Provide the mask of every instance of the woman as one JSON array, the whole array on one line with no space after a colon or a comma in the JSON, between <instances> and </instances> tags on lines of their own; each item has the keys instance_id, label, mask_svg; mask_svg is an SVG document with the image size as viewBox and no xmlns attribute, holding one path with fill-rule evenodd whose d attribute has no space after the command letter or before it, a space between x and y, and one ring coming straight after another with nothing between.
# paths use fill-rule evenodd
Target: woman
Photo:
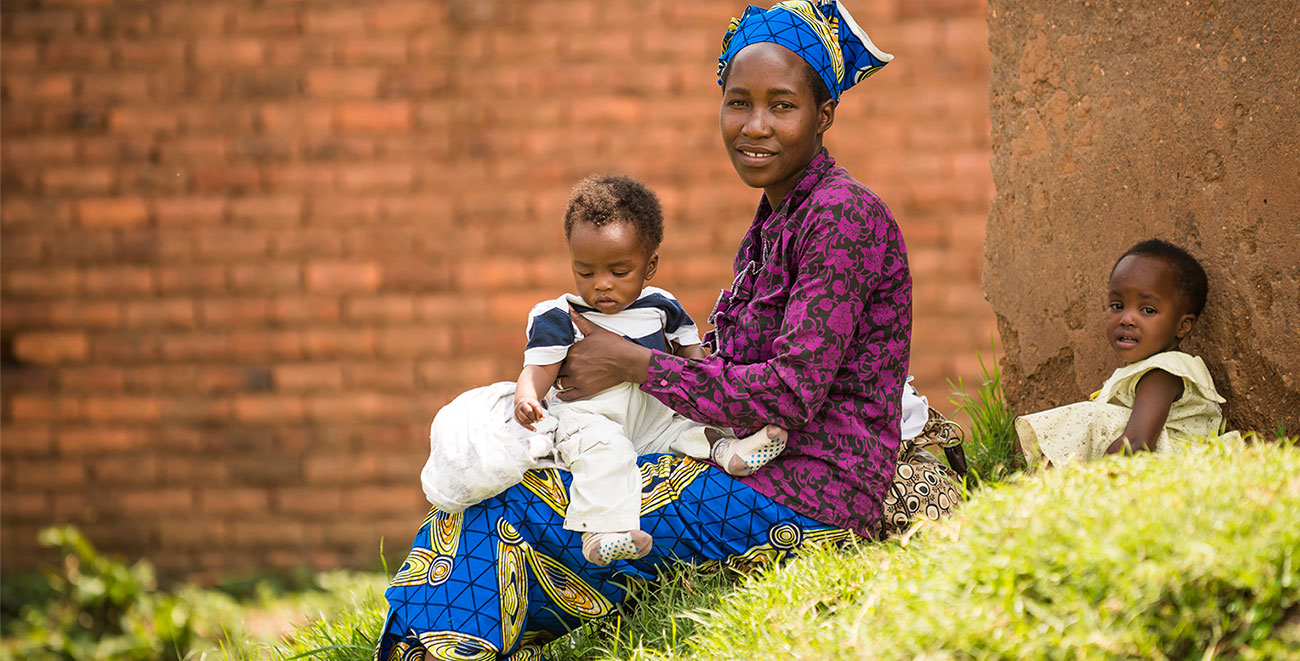
<instances>
[{"instance_id":1,"label":"woman","mask_svg":"<svg viewBox=\"0 0 1300 661\"><path fill-rule=\"evenodd\" d=\"M379 659L428 656L461 659L537 658L539 645L588 619L609 613L622 597L626 576L652 578L669 559L748 565L780 561L808 541L839 542L882 534L884 498L893 478L900 437L899 418L910 344L911 284L901 232L881 200L834 163L821 142L832 125L839 95L893 58L877 50L837 2L799 0L764 11L751 7L728 29L719 68L723 94L720 121L724 144L741 181L764 192L756 216L735 260L736 279L713 310L710 357L693 362L643 348L573 317L587 338L573 346L559 380L565 398L581 398L624 381L632 382L686 417L748 434L771 422L790 430L787 449L762 469L740 481L705 463L665 456L643 458L642 526L656 541L646 558L599 567L583 561L580 535L562 529L568 475L556 470L530 472L523 483L456 516L432 511L387 595L391 608L379 649Z\"/></svg>"}]
</instances>

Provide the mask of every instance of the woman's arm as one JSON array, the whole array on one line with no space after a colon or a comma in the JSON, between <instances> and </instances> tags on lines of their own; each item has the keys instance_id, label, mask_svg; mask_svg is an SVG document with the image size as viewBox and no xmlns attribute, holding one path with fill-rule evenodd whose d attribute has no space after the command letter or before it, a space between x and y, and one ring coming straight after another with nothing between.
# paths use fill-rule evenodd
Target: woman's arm
<instances>
[{"instance_id":1,"label":"woman's arm","mask_svg":"<svg viewBox=\"0 0 1300 661\"><path fill-rule=\"evenodd\" d=\"M832 218L810 220L811 232L801 239L796 276L791 286L781 325L773 341L774 358L755 364L728 363L715 354L701 360L690 360L638 347L610 333L594 333L570 349L568 371L574 376L560 374L566 388L581 383L584 389L625 380L645 384L643 389L679 413L704 424L750 429L773 423L791 430L801 428L821 410L871 295L886 274L907 268L897 232L882 205L877 206L880 217L855 220L848 229ZM895 308L872 310L875 324L910 324L910 318L897 318L908 303L901 300ZM906 334L896 351L906 360ZM854 210L859 216L873 209Z\"/></svg>"},{"instance_id":2,"label":"woman's arm","mask_svg":"<svg viewBox=\"0 0 1300 661\"><path fill-rule=\"evenodd\" d=\"M1172 404L1182 396L1184 386L1181 378L1161 369L1152 369L1142 376L1135 388L1135 397L1132 412L1123 434L1108 447L1107 454L1153 451L1169 413Z\"/></svg>"}]
</instances>

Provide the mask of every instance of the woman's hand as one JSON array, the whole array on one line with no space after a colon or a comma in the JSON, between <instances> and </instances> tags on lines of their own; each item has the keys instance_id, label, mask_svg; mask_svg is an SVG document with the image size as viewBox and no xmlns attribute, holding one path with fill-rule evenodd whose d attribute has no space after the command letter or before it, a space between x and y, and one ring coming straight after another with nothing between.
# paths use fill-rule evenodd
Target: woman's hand
<instances>
[{"instance_id":1,"label":"woman's hand","mask_svg":"<svg viewBox=\"0 0 1300 661\"><path fill-rule=\"evenodd\" d=\"M623 382L644 383L648 377L651 350L629 341L616 334L598 326L570 309L570 315L575 325L583 335L584 339L572 345L560 370L557 382L559 399L567 401L583 399Z\"/></svg>"}]
</instances>

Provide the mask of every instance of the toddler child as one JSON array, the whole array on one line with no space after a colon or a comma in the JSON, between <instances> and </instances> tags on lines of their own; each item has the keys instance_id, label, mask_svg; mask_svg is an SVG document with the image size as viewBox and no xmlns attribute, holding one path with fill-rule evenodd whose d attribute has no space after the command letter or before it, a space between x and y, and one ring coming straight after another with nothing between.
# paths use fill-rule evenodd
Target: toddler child
<instances>
[{"instance_id":1,"label":"toddler child","mask_svg":"<svg viewBox=\"0 0 1300 661\"><path fill-rule=\"evenodd\" d=\"M581 338L568 313L571 308L594 323L642 345L692 359L705 357L696 327L681 305L667 291L646 285L657 269L657 249L662 238L662 213L656 196L640 182L624 176L593 176L579 183L571 193L565 216L565 229L577 292L538 304L529 314L524 364L514 392L514 418L529 430L546 415L543 400L554 382L569 346ZM736 439L729 430L717 430L686 419L630 383L623 383L583 400L568 402L552 399L548 409L558 422L555 438L556 453L573 474L564 528L583 532L582 554L591 562L604 566L613 560L643 558L652 547L652 538L639 527L641 476L635 459L641 454L669 452L713 460L730 475L744 476L752 473L784 449L787 433L773 424L744 439Z\"/></svg>"},{"instance_id":2,"label":"toddler child","mask_svg":"<svg viewBox=\"0 0 1300 661\"><path fill-rule=\"evenodd\" d=\"M1202 359L1177 350L1205 306L1208 287L1206 273L1194 256L1169 243L1154 239L1136 244L1121 256L1111 270L1106 306L1106 336L1111 347L1125 364L1111 375L1093 399L1021 417L1015 421L1016 433L1031 466L1045 459L1050 465L1098 458L1106 454L1140 451L1165 451L1178 444L1219 432L1222 422L1220 406L1223 402Z\"/></svg>"}]
</instances>

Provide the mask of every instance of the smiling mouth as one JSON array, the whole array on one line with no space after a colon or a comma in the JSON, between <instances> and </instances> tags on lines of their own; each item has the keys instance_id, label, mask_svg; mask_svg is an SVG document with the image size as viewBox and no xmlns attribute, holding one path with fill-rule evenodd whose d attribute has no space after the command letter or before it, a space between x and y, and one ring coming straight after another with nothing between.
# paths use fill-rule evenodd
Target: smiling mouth
<instances>
[{"instance_id":1,"label":"smiling mouth","mask_svg":"<svg viewBox=\"0 0 1300 661\"><path fill-rule=\"evenodd\" d=\"M742 156L742 160L755 164L762 164L766 161L776 156L775 152L757 151L751 149L739 148L736 151Z\"/></svg>"}]
</instances>

